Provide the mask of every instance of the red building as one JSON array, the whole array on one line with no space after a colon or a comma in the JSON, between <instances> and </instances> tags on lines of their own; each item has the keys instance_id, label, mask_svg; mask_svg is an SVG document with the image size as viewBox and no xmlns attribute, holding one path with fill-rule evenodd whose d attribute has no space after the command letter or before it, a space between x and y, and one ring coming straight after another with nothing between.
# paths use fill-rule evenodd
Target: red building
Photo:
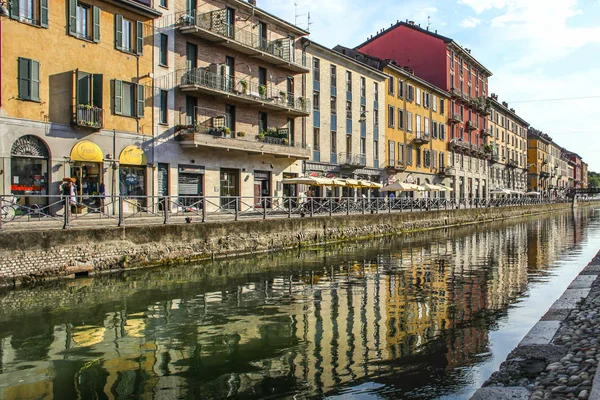
<instances>
[{"instance_id":1,"label":"red building","mask_svg":"<svg viewBox=\"0 0 600 400\"><path fill-rule=\"evenodd\" d=\"M565 154L573 164L573 169L574 189L580 189L584 188L583 181L583 176L582 171L583 163L582 159L578 154L571 152L566 152Z\"/></svg>"},{"instance_id":2,"label":"red building","mask_svg":"<svg viewBox=\"0 0 600 400\"><path fill-rule=\"evenodd\" d=\"M488 97L488 78L493 74L472 56L470 50L462 47L452 40L408 21L398 23L356 47L359 51L378 58L395 60L398 65L412 69L417 76L451 93L451 106L449 115L450 139L460 139L479 146L483 145L483 134L486 127L486 112L484 99Z\"/></svg>"}]
</instances>

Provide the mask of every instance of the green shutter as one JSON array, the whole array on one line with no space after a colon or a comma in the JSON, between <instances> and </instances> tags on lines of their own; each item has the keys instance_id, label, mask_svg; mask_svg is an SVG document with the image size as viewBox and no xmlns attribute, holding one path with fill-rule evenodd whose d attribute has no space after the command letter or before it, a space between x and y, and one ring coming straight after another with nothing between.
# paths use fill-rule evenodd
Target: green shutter
<instances>
[{"instance_id":1,"label":"green shutter","mask_svg":"<svg viewBox=\"0 0 600 400\"><path fill-rule=\"evenodd\" d=\"M19 19L19 0L13 0L9 2L10 8L9 10L10 18L15 19Z\"/></svg>"},{"instance_id":2,"label":"green shutter","mask_svg":"<svg viewBox=\"0 0 600 400\"><path fill-rule=\"evenodd\" d=\"M30 65L31 60L23 58L18 58L18 98L23 99L31 99L31 93L30 86L31 88Z\"/></svg>"},{"instance_id":3,"label":"green shutter","mask_svg":"<svg viewBox=\"0 0 600 400\"><path fill-rule=\"evenodd\" d=\"M68 25L69 29L68 30L70 35L76 35L77 12L77 0L69 0L69 21Z\"/></svg>"},{"instance_id":4,"label":"green shutter","mask_svg":"<svg viewBox=\"0 0 600 400\"><path fill-rule=\"evenodd\" d=\"M122 115L122 94L123 86L122 81L118 80L114 80L114 110L115 114L120 115Z\"/></svg>"},{"instance_id":5,"label":"green shutter","mask_svg":"<svg viewBox=\"0 0 600 400\"><path fill-rule=\"evenodd\" d=\"M122 29L123 23L123 16L118 14L115 14L115 47L118 49L122 49L123 37L123 33Z\"/></svg>"},{"instance_id":6,"label":"green shutter","mask_svg":"<svg viewBox=\"0 0 600 400\"><path fill-rule=\"evenodd\" d=\"M31 99L33 100L40 101L40 62L31 60Z\"/></svg>"},{"instance_id":7,"label":"green shutter","mask_svg":"<svg viewBox=\"0 0 600 400\"><path fill-rule=\"evenodd\" d=\"M103 108L103 74L92 74L92 105L99 108Z\"/></svg>"},{"instance_id":8,"label":"green shutter","mask_svg":"<svg viewBox=\"0 0 600 400\"><path fill-rule=\"evenodd\" d=\"M90 98L90 93L91 95L90 86L90 74L77 70L76 81L77 85L76 100L76 105L91 105Z\"/></svg>"},{"instance_id":9,"label":"green shutter","mask_svg":"<svg viewBox=\"0 0 600 400\"><path fill-rule=\"evenodd\" d=\"M139 56L143 53L143 34L144 26L143 22L139 21L137 21L136 38L136 51Z\"/></svg>"},{"instance_id":10,"label":"green shutter","mask_svg":"<svg viewBox=\"0 0 600 400\"><path fill-rule=\"evenodd\" d=\"M97 43L98 42L100 41L100 8L95 6L93 6L93 41Z\"/></svg>"},{"instance_id":11,"label":"green shutter","mask_svg":"<svg viewBox=\"0 0 600 400\"><path fill-rule=\"evenodd\" d=\"M143 85L139 84L135 86L137 86L137 98L136 96L137 104L137 116L140 117L144 117L145 107L145 88Z\"/></svg>"},{"instance_id":12,"label":"green shutter","mask_svg":"<svg viewBox=\"0 0 600 400\"><path fill-rule=\"evenodd\" d=\"M40 14L41 18L40 25L41 27L48 28L48 16L49 12L48 7L48 0L40 0Z\"/></svg>"}]
</instances>

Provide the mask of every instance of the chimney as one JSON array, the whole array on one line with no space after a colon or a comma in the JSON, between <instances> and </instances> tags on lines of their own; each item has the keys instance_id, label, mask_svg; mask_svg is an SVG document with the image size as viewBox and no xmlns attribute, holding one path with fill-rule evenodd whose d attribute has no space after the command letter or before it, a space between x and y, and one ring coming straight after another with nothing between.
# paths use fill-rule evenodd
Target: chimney
<instances>
[{"instance_id":1,"label":"chimney","mask_svg":"<svg viewBox=\"0 0 600 400\"><path fill-rule=\"evenodd\" d=\"M408 21L408 24L413 25L415 25L414 21Z\"/></svg>"},{"instance_id":2,"label":"chimney","mask_svg":"<svg viewBox=\"0 0 600 400\"><path fill-rule=\"evenodd\" d=\"M509 110L513 113L515 113L515 109L513 108L512 108Z\"/></svg>"},{"instance_id":3,"label":"chimney","mask_svg":"<svg viewBox=\"0 0 600 400\"><path fill-rule=\"evenodd\" d=\"M507 108L508 108L508 103L504 101L503 100L502 105Z\"/></svg>"},{"instance_id":4,"label":"chimney","mask_svg":"<svg viewBox=\"0 0 600 400\"><path fill-rule=\"evenodd\" d=\"M248 0L248 3L253 6L256 7L256 0Z\"/></svg>"}]
</instances>

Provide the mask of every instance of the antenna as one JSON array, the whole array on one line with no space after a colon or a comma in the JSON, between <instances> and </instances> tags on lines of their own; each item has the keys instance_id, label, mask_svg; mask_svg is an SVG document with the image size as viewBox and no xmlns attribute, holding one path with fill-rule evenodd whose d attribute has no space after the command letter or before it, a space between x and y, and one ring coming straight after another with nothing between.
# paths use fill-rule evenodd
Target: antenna
<instances>
[{"instance_id":1,"label":"antenna","mask_svg":"<svg viewBox=\"0 0 600 400\"><path fill-rule=\"evenodd\" d=\"M427 30L429 30L429 28L431 25L431 16L428 16Z\"/></svg>"},{"instance_id":2,"label":"antenna","mask_svg":"<svg viewBox=\"0 0 600 400\"><path fill-rule=\"evenodd\" d=\"M309 12L306 14L298 14L298 5L297 1L294 2L295 12L295 25L298 26L298 18L301 17L307 16L308 20L308 25L307 30L310 30L310 27L312 23L310 21L310 12Z\"/></svg>"}]
</instances>

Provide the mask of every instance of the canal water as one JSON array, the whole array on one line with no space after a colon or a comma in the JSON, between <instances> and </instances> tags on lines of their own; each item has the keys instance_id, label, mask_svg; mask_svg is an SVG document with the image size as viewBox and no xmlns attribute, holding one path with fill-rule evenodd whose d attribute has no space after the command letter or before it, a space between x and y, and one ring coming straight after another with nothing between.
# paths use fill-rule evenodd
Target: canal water
<instances>
[{"instance_id":1,"label":"canal water","mask_svg":"<svg viewBox=\"0 0 600 400\"><path fill-rule=\"evenodd\" d=\"M181 266L59 282L0 293L0 399L254 399L304 398L357 399L459 399L468 398L491 374L600 248L600 214L587 208L547 216L416 234L402 238L374 240L286 253L227 260L207 265Z\"/></svg>"}]
</instances>

